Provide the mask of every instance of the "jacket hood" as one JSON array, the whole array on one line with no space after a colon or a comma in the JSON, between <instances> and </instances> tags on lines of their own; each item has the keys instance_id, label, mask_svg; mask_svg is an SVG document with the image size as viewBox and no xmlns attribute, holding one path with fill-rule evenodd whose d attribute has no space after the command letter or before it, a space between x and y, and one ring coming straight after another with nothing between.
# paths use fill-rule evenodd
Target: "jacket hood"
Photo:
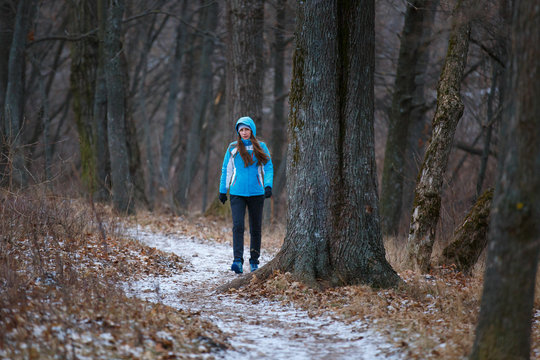
<instances>
[{"instance_id":1,"label":"jacket hood","mask_svg":"<svg viewBox=\"0 0 540 360\"><path fill-rule=\"evenodd\" d=\"M238 119L235 126L235 129L238 133L238 129L239 125L243 124L249 127L250 127L251 130L254 137L256 137L256 127L254 122L250 117L246 116Z\"/></svg>"}]
</instances>

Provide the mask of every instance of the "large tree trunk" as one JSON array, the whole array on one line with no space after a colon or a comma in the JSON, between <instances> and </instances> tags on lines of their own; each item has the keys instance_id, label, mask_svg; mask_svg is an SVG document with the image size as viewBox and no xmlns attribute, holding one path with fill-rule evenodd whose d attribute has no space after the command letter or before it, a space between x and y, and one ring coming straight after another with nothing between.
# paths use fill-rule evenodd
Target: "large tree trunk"
<instances>
[{"instance_id":1,"label":"large tree trunk","mask_svg":"<svg viewBox=\"0 0 540 360\"><path fill-rule=\"evenodd\" d=\"M229 0L227 5L228 48L227 57L227 94L228 120L232 129L235 121L242 116L251 116L257 123L258 128L262 129L262 119L263 55L262 50L263 40L264 0Z\"/></svg>"},{"instance_id":2,"label":"large tree trunk","mask_svg":"<svg viewBox=\"0 0 540 360\"><path fill-rule=\"evenodd\" d=\"M91 196L99 187L98 174L96 169L98 158L96 143L97 131L94 116L94 107L96 79L96 75L98 64L99 42L95 37L86 37L77 41L71 42L71 65L70 88L73 95L72 101L74 115L78 133L81 161L82 182ZM74 34L84 34L94 29L98 23L97 8L94 1L79 0L70 2L70 26L69 31Z\"/></svg>"},{"instance_id":3,"label":"large tree trunk","mask_svg":"<svg viewBox=\"0 0 540 360\"><path fill-rule=\"evenodd\" d=\"M456 230L453 235L451 242L443 251L441 262L448 265L454 264L459 271L469 273L477 261L487 244L487 236L493 193L493 189L489 189L479 198L473 207L466 216L462 224Z\"/></svg>"},{"instance_id":4,"label":"large tree trunk","mask_svg":"<svg viewBox=\"0 0 540 360\"><path fill-rule=\"evenodd\" d=\"M129 157L127 142L125 114L125 72L122 59L121 27L124 8L124 0L112 0L109 6L105 42L105 52L106 56L105 73L107 92L107 110L109 150L110 154L113 205L117 211L129 213L133 212L133 185L131 179Z\"/></svg>"},{"instance_id":5,"label":"large tree trunk","mask_svg":"<svg viewBox=\"0 0 540 360\"><path fill-rule=\"evenodd\" d=\"M379 220L374 139L374 1L325 1L298 2L297 35L290 100L291 110L289 117L289 142L287 166L289 208L286 237L282 248L274 260L255 272L259 279L269 275L276 269L289 271L309 285L337 286L362 283L378 287L394 286L401 280L386 261Z\"/></svg>"},{"instance_id":6,"label":"large tree trunk","mask_svg":"<svg viewBox=\"0 0 540 360\"><path fill-rule=\"evenodd\" d=\"M33 17L37 4L37 0L20 0L17 7L14 31L9 54L8 69L8 78L4 108L5 135L9 149L9 153L8 157L11 164L10 176L11 180L11 185L25 186L27 181L27 176L24 164L24 155L21 141L21 137L24 108L25 63L25 54L27 39Z\"/></svg>"},{"instance_id":7,"label":"large tree trunk","mask_svg":"<svg viewBox=\"0 0 540 360\"><path fill-rule=\"evenodd\" d=\"M211 56L214 50L214 39L207 35L203 40L203 46L200 60L199 89L197 102L194 115L191 122L188 134L184 165L180 178L176 199L179 205L182 210L187 210L189 205L188 196L191 183L196 173L196 169L199 158L197 157L201 152L201 143L202 127L206 114L208 105L212 99L213 75L211 60ZM205 8L203 22L203 28L211 34L215 32L218 16L219 8L218 3L213 3Z\"/></svg>"},{"instance_id":8,"label":"large tree trunk","mask_svg":"<svg viewBox=\"0 0 540 360\"><path fill-rule=\"evenodd\" d=\"M415 196L407 245L408 257L413 267L423 272L427 272L430 267L430 261L440 209L443 178L446 169L455 131L464 109L460 94L461 82L466 64L470 32L470 23L465 14L464 0L459 0L454 11L454 18L445 61L439 81L437 92L437 106L433 121L432 137L424 158L415 192Z\"/></svg>"},{"instance_id":9,"label":"large tree trunk","mask_svg":"<svg viewBox=\"0 0 540 360\"><path fill-rule=\"evenodd\" d=\"M392 105L389 118L389 127L386 145L382 178L381 201L381 215L383 234L388 235L396 235L398 231L402 212L403 187L405 166L405 158L408 141L409 129L413 120L413 105L419 105L413 103L416 88L417 64L421 57L425 41L422 36L424 31L424 19L429 19L430 6L431 0L415 0L407 3L404 25L401 36L401 40Z\"/></svg>"},{"instance_id":10,"label":"large tree trunk","mask_svg":"<svg viewBox=\"0 0 540 360\"><path fill-rule=\"evenodd\" d=\"M505 136L499 163L499 174L494 195L493 216L490 223L488 252L481 305L475 341L470 359L529 359L535 284L540 247L540 175L540 104L538 100L540 96L540 64L538 60L540 56L540 22L540 7L537 1L516 0L513 5L511 51L507 67L507 102L502 123Z\"/></svg>"}]
</instances>

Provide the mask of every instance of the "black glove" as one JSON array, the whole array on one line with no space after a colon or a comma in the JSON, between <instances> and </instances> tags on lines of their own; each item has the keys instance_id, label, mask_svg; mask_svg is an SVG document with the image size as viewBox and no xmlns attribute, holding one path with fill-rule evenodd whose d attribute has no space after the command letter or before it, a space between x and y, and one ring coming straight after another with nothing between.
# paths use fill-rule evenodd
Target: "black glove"
<instances>
[{"instance_id":1,"label":"black glove","mask_svg":"<svg viewBox=\"0 0 540 360\"><path fill-rule=\"evenodd\" d=\"M227 195L224 193L219 193L219 199L223 205L227 200Z\"/></svg>"},{"instance_id":2,"label":"black glove","mask_svg":"<svg viewBox=\"0 0 540 360\"><path fill-rule=\"evenodd\" d=\"M270 198L272 195L272 188L268 186L266 187L265 188L265 195L264 193L265 198Z\"/></svg>"}]
</instances>

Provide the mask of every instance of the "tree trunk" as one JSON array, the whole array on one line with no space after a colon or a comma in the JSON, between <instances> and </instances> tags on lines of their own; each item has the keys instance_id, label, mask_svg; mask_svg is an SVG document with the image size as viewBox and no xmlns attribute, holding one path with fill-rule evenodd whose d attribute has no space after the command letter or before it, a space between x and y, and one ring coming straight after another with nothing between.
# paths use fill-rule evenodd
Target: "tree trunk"
<instances>
[{"instance_id":1,"label":"tree trunk","mask_svg":"<svg viewBox=\"0 0 540 360\"><path fill-rule=\"evenodd\" d=\"M0 0L0 108L1 114L0 118L4 120L4 105L8 80L8 68L10 49L12 41L14 26L14 20L16 13L11 0ZM4 134L4 124L0 123L0 135ZM0 141L2 141L1 137Z\"/></svg>"},{"instance_id":2,"label":"tree trunk","mask_svg":"<svg viewBox=\"0 0 540 360\"><path fill-rule=\"evenodd\" d=\"M487 244L487 235L490 216L490 211L493 195L493 189L489 189L478 199L476 203L466 216L462 224L456 230L449 245L443 251L441 263L449 265L456 264L457 270L469 273L477 261Z\"/></svg>"},{"instance_id":3,"label":"tree trunk","mask_svg":"<svg viewBox=\"0 0 540 360\"><path fill-rule=\"evenodd\" d=\"M7 0L0 0L0 185L4 185L3 183L6 166L6 153L8 149L5 140L5 132L6 128L5 119L5 111L4 106L8 80L9 54L12 41L14 26L14 20L16 12L11 1Z\"/></svg>"},{"instance_id":4,"label":"tree trunk","mask_svg":"<svg viewBox=\"0 0 540 360\"><path fill-rule=\"evenodd\" d=\"M154 36L153 31L155 24L156 16L152 16L149 22L145 27L146 31L144 35L145 37L143 48L140 55L140 62L138 67L140 67L140 81L133 80L134 86L138 86L138 89L133 89L132 94L139 100L133 105L140 118L140 123L142 123L142 141L145 154L146 163L148 168L147 171L146 190L150 208L153 208L155 199L156 191L157 179L155 167L155 162L152 150L154 146L152 130L148 113L146 83L148 72L148 55L151 51ZM139 77L136 72L134 77Z\"/></svg>"},{"instance_id":5,"label":"tree trunk","mask_svg":"<svg viewBox=\"0 0 540 360\"><path fill-rule=\"evenodd\" d=\"M488 162L490 154L491 139L494 128L494 124L498 122L499 118L500 110L503 104L499 102L497 108L494 109L494 102L498 87L499 89L499 94L503 93L504 86L499 86L499 79L503 69L494 61L492 61L493 71L492 84L490 92L488 96L487 105L487 116L486 123L482 125L485 130L486 134L484 138L484 144L481 157L480 168L478 176L476 191L476 197L479 197L481 193L485 177Z\"/></svg>"},{"instance_id":6,"label":"tree trunk","mask_svg":"<svg viewBox=\"0 0 540 360\"><path fill-rule=\"evenodd\" d=\"M125 121L126 137L126 141L129 164L130 179L133 187L132 196L134 202L143 206L148 207L149 203L145 191L145 180L141 158L141 152L139 143L139 139L142 137L133 116L133 112L128 110L132 109L131 103L132 99L126 98L127 80L129 76L126 57L123 51L119 55L121 58L121 67L124 72L124 97L126 104L124 107L128 109L125 113L124 117Z\"/></svg>"},{"instance_id":7,"label":"tree trunk","mask_svg":"<svg viewBox=\"0 0 540 360\"><path fill-rule=\"evenodd\" d=\"M45 181L48 187L52 188L51 184L52 176L51 170L52 164L52 149L50 137L50 125L51 121L50 114L50 109L48 95L45 82L45 75L40 74L39 79L39 90L41 97L41 103L39 112L40 116L40 125L42 129L42 133L44 153L44 165ZM41 63L34 64L39 70Z\"/></svg>"},{"instance_id":8,"label":"tree trunk","mask_svg":"<svg viewBox=\"0 0 540 360\"><path fill-rule=\"evenodd\" d=\"M11 177L11 185L25 186L27 181L27 176L24 164L24 155L21 140L21 135L24 110L24 99L25 71L25 54L27 38L32 23L33 15L37 6L37 0L20 0L18 4L13 35L9 54L8 69L8 78L4 108L5 135L9 149L9 156L11 164L10 179Z\"/></svg>"},{"instance_id":9,"label":"tree trunk","mask_svg":"<svg viewBox=\"0 0 540 360\"><path fill-rule=\"evenodd\" d=\"M402 203L405 162L405 157L408 141L409 128L412 121L413 100L416 87L417 64L423 44L424 19L427 14L430 1L422 0L414 0L406 5L407 6L402 34L391 109L389 118L390 122L386 145L382 180L381 199L381 215L383 234L388 235L397 235L402 211Z\"/></svg>"},{"instance_id":10,"label":"tree trunk","mask_svg":"<svg viewBox=\"0 0 540 360\"><path fill-rule=\"evenodd\" d=\"M264 0L229 0L227 4L228 47L227 60L227 95L228 119L231 130L236 120L242 116L250 116L257 122L258 128L262 128L262 114L263 62L263 47Z\"/></svg>"},{"instance_id":11,"label":"tree trunk","mask_svg":"<svg viewBox=\"0 0 540 360\"><path fill-rule=\"evenodd\" d=\"M275 170L274 174L273 197L276 203L275 207L274 216L278 217L279 202L280 194L283 193L285 172L280 172L281 165L284 161L284 153L283 149L286 137L285 110L285 103L286 97L282 95L285 93L284 78L285 46L286 44L284 37L286 16L286 0L278 0L276 3L276 23L274 33L274 39L275 39L273 56L274 72L274 84L273 93L274 97L272 138L270 143L272 151L272 162Z\"/></svg>"},{"instance_id":12,"label":"tree trunk","mask_svg":"<svg viewBox=\"0 0 540 360\"><path fill-rule=\"evenodd\" d=\"M210 155L212 151L212 144L215 144L214 140L214 135L218 130L218 120L220 117L220 111L224 104L223 97L225 91L226 83L225 75L221 75L218 84L216 94L214 96L214 100L211 107L212 111L211 115L207 117L206 125L203 125L204 133L202 147L208 149L205 153L205 158L203 180L203 186L202 213L206 213L208 206L208 193L210 188L213 198L216 194L215 189L219 181L219 176L214 176L210 187L209 188L210 168Z\"/></svg>"},{"instance_id":13,"label":"tree trunk","mask_svg":"<svg viewBox=\"0 0 540 360\"><path fill-rule=\"evenodd\" d=\"M185 23L179 23L177 29L175 50L174 57L171 68L171 72L169 84L169 92L166 110L165 121L161 146L160 169L159 181L160 185L159 194L160 198L159 202L168 205L171 209L173 206L173 198L169 175L169 171L171 163L172 143L174 132L174 125L178 104L179 81L182 70L182 63L184 52L186 34ZM183 15L186 10L187 1L183 2Z\"/></svg>"},{"instance_id":14,"label":"tree trunk","mask_svg":"<svg viewBox=\"0 0 540 360\"><path fill-rule=\"evenodd\" d=\"M289 209L286 235L283 246L275 259L256 272L257 279L263 279L277 269L291 272L305 283L316 286L336 286L363 283L378 287L395 286L400 280L385 258L379 219L374 140L374 1L298 1L296 46L293 63L293 75L290 99L291 109L289 116L289 142L287 168Z\"/></svg>"},{"instance_id":15,"label":"tree trunk","mask_svg":"<svg viewBox=\"0 0 540 360\"><path fill-rule=\"evenodd\" d=\"M77 127L81 160L82 181L91 197L99 186L98 175L96 167L98 155L96 145L97 136L96 125L94 118L94 101L98 61L99 43L95 37L86 37L77 41L71 42L71 64L70 89L73 95L73 111ZM74 34L84 34L95 28L98 23L97 8L94 1L79 0L70 2L70 26L69 31Z\"/></svg>"},{"instance_id":16,"label":"tree trunk","mask_svg":"<svg viewBox=\"0 0 540 360\"><path fill-rule=\"evenodd\" d=\"M540 39L540 8L537 1L516 0L513 5L511 40L511 50L507 66L505 110L502 123L504 138L499 159L499 172L493 202L493 216L490 223L489 242L481 306L474 345L470 359L530 359L531 331L536 275L540 250L540 206L540 133L540 81L539 47Z\"/></svg>"},{"instance_id":17,"label":"tree trunk","mask_svg":"<svg viewBox=\"0 0 540 360\"><path fill-rule=\"evenodd\" d=\"M106 31L105 46L106 61L105 68L105 75L107 91L107 110L109 149L111 165L112 189L113 205L118 212L132 213L134 209L133 202L133 185L131 181L129 157L127 142L125 114L125 72L122 59L121 27L124 8L124 0L112 0L109 5Z\"/></svg>"},{"instance_id":18,"label":"tree trunk","mask_svg":"<svg viewBox=\"0 0 540 360\"><path fill-rule=\"evenodd\" d=\"M433 34L434 20L440 0L427 0L423 23L424 27L422 35L422 42L418 52L418 59L416 63L415 89L412 95L411 123L409 125L407 145L405 153L405 160L403 177L401 215L400 224L398 230L404 234L408 234L408 229L411 211L413 205L414 195L417 177L422 160L424 156L426 145L431 134L431 119L427 119L426 112L431 108L426 102L425 93L427 80L429 75L427 70L429 66L431 54L430 47L433 40Z\"/></svg>"},{"instance_id":19,"label":"tree trunk","mask_svg":"<svg viewBox=\"0 0 540 360\"><path fill-rule=\"evenodd\" d=\"M213 73L211 61L211 56L214 50L214 39L209 36L205 36L203 43L203 47L200 62L200 76L198 97L194 115L191 122L186 146L184 166L180 178L176 199L181 209L187 210L189 205L188 196L190 185L196 173L196 169L198 160L198 156L201 152L201 132L208 105L212 100ZM218 3L213 3L206 7L203 13L204 19L204 28L210 33L214 33L216 28L219 9Z\"/></svg>"},{"instance_id":20,"label":"tree trunk","mask_svg":"<svg viewBox=\"0 0 540 360\"><path fill-rule=\"evenodd\" d=\"M105 65L106 61L105 54L105 45L107 14L106 0L97 0L98 33L99 44L98 45L98 60L96 74L94 97L94 107L93 112L96 135L95 143L96 151L96 170L97 190L95 194L95 199L99 201L107 201L110 197L111 167L108 143L107 96L107 91L105 73Z\"/></svg>"},{"instance_id":21,"label":"tree trunk","mask_svg":"<svg viewBox=\"0 0 540 360\"><path fill-rule=\"evenodd\" d=\"M443 176L446 170L454 135L458 122L462 115L464 107L460 95L461 82L466 64L470 32L470 23L465 14L466 8L461 0L459 0L454 11L454 18L445 61L439 81L437 92L437 107L434 115L432 137L424 158L415 191L415 195L407 246L409 260L414 268L423 272L429 271L431 254L434 241L441 203L441 193L443 182Z\"/></svg>"}]
</instances>

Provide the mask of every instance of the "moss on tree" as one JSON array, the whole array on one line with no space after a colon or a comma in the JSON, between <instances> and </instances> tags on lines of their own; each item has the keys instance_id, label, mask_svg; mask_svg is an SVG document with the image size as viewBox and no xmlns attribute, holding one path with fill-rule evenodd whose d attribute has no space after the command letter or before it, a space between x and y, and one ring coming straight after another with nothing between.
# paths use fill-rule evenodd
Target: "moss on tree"
<instances>
[{"instance_id":1,"label":"moss on tree","mask_svg":"<svg viewBox=\"0 0 540 360\"><path fill-rule=\"evenodd\" d=\"M441 263L446 264L455 264L458 270L466 272L470 272L480 256L487 244L487 238L490 216L490 210L493 197L493 189L488 189L481 196L466 216L463 222L455 231L450 244L444 249L442 254Z\"/></svg>"}]
</instances>

